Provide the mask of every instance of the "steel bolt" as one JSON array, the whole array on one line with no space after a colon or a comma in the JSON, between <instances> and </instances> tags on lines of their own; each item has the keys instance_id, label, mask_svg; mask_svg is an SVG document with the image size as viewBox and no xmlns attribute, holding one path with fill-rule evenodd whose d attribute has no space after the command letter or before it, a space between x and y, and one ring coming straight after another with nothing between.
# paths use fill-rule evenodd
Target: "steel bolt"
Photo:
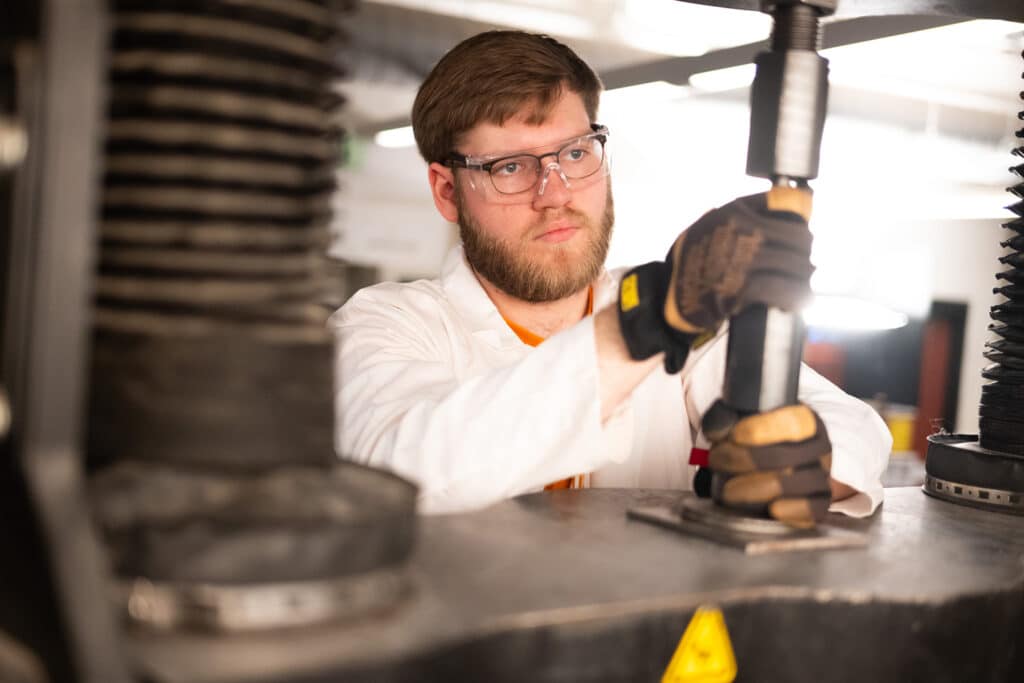
<instances>
[{"instance_id":1,"label":"steel bolt","mask_svg":"<svg viewBox=\"0 0 1024 683\"><path fill-rule=\"evenodd\" d=\"M24 126L16 120L6 116L0 116L0 170L10 170L21 164L25 157L28 149L28 137Z\"/></svg>"},{"instance_id":2,"label":"steel bolt","mask_svg":"<svg viewBox=\"0 0 1024 683\"><path fill-rule=\"evenodd\" d=\"M11 422L11 413L8 398L6 392L2 386L0 386L0 439L4 438L7 434L9 430Z\"/></svg>"}]
</instances>

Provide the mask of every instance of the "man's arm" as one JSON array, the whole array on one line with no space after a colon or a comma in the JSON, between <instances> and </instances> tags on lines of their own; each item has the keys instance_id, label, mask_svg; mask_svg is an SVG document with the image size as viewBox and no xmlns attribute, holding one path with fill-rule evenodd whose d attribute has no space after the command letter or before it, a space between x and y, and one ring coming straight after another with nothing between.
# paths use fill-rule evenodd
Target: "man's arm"
<instances>
[{"instance_id":1,"label":"man's arm","mask_svg":"<svg viewBox=\"0 0 1024 683\"><path fill-rule=\"evenodd\" d=\"M475 336L438 312L435 301L421 295L407 297L409 290L387 285L357 294L331 321L338 341L336 371L337 449L342 456L393 470L417 482L421 488L421 509L434 512L455 511L482 506L627 457L631 446L630 419L607 419L629 393L658 363L636 363L622 352L606 312L587 319L501 367L476 366L470 373L467 369L482 349L469 345Z\"/></svg>"},{"instance_id":2,"label":"man's arm","mask_svg":"<svg viewBox=\"0 0 1024 683\"><path fill-rule=\"evenodd\" d=\"M874 512L884 497L881 477L887 465L892 447L892 436L881 417L866 403L844 392L812 369L803 364L800 376L799 399L817 412L827 427L833 454L831 472L833 500L830 510L856 516L865 516Z\"/></svg>"},{"instance_id":3,"label":"man's arm","mask_svg":"<svg viewBox=\"0 0 1024 683\"><path fill-rule=\"evenodd\" d=\"M830 477L830 488L833 502L835 502L849 498L859 492L852 487L836 480L834 477Z\"/></svg>"},{"instance_id":4,"label":"man's arm","mask_svg":"<svg viewBox=\"0 0 1024 683\"><path fill-rule=\"evenodd\" d=\"M664 353L659 353L645 360L635 361L630 356L620 330L618 313L614 304L598 312L595 316L594 323L598 370L599 392L602 422L606 421L634 390L652 371L663 363Z\"/></svg>"}]
</instances>

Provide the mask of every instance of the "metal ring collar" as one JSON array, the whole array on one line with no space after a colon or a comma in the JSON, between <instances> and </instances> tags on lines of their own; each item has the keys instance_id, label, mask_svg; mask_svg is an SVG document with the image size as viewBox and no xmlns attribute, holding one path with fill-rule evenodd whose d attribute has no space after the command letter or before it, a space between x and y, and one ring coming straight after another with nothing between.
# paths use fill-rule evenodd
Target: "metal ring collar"
<instances>
[{"instance_id":1,"label":"metal ring collar","mask_svg":"<svg viewBox=\"0 0 1024 683\"><path fill-rule=\"evenodd\" d=\"M969 485L945 480L926 474L923 490L934 497L955 502L967 502L974 505L1003 508L1008 512L1024 514L1024 494L1012 491Z\"/></svg>"},{"instance_id":2,"label":"metal ring collar","mask_svg":"<svg viewBox=\"0 0 1024 683\"><path fill-rule=\"evenodd\" d=\"M324 621L354 617L395 604L410 592L410 582L402 567L377 570L358 575L319 581L255 584L197 584L154 582L144 578L120 580L115 583L116 599L131 620L142 625L160 629L172 629L186 627L229 632L312 625Z\"/></svg>"}]
</instances>

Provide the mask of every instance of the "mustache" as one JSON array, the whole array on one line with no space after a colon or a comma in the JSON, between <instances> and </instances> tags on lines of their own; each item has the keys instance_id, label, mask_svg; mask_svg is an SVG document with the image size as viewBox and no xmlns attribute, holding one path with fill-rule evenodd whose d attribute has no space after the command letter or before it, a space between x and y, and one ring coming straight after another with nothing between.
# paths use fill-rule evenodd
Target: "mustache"
<instances>
[{"instance_id":1,"label":"mustache","mask_svg":"<svg viewBox=\"0 0 1024 683\"><path fill-rule=\"evenodd\" d=\"M551 213L546 213L536 220L526 232L528 238L538 237L548 231L549 227L552 223L562 221L571 223L576 226L583 229L588 229L592 228L590 219L583 213L579 211L565 207L560 207L562 208L547 210Z\"/></svg>"}]
</instances>

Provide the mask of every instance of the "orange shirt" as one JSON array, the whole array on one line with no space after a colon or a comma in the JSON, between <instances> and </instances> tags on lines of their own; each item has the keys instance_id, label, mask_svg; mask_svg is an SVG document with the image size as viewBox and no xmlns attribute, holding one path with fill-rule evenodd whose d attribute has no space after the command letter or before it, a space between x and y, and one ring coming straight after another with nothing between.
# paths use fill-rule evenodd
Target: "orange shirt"
<instances>
[{"instance_id":1,"label":"orange shirt","mask_svg":"<svg viewBox=\"0 0 1024 683\"><path fill-rule=\"evenodd\" d=\"M513 330L523 343L535 348L546 339L502 316L507 325ZM554 482L545 486L543 490L551 490L577 488L582 488L585 475L577 475L558 481ZM593 311L593 295L594 297L593 285L588 289L588 294L585 315L591 315Z\"/></svg>"}]
</instances>

